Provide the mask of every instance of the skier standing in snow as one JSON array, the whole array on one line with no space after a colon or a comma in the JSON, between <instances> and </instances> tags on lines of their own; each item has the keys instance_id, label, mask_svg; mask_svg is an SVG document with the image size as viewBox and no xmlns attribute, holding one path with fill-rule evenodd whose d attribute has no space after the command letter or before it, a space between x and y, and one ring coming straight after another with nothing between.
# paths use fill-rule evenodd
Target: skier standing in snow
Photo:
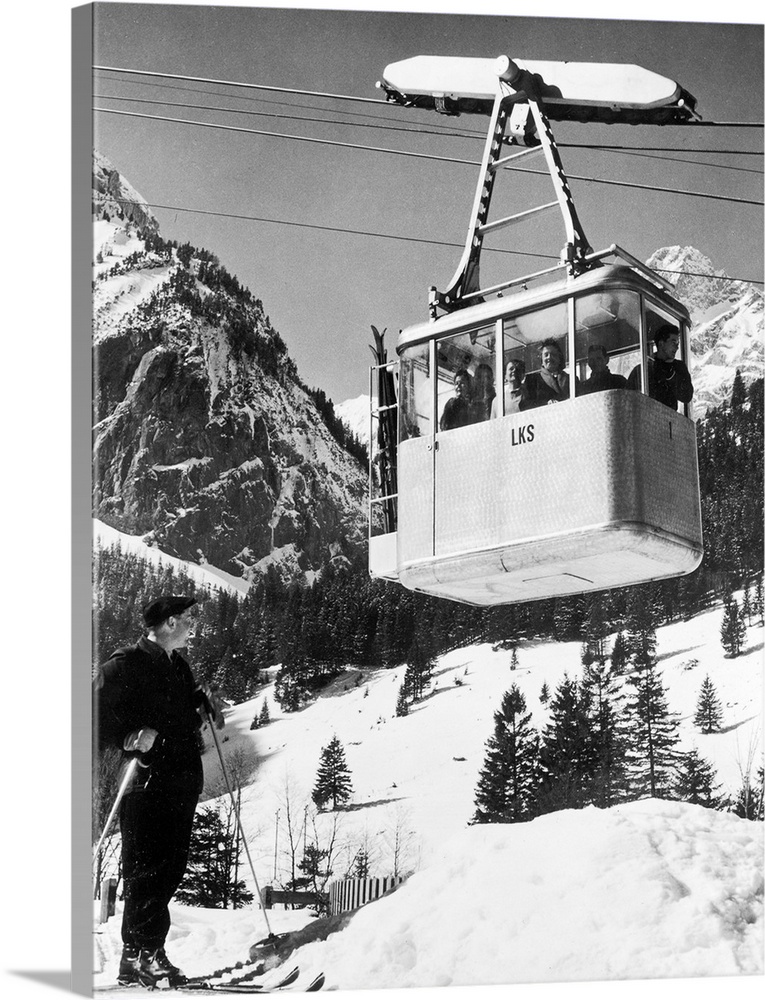
<instances>
[{"instance_id":1,"label":"skier standing in snow","mask_svg":"<svg viewBox=\"0 0 765 1000\"><path fill-rule=\"evenodd\" d=\"M136 775L121 803L122 866L125 884L122 936L124 945L118 981L153 986L166 978L172 986L181 984L186 977L168 959L163 946L170 926L168 905L185 873L194 815L203 780L198 734L202 724L198 709L204 706L219 726L223 715L209 688L196 684L187 661L179 654L191 634L193 597L161 596L144 605L143 614L148 633L134 646L117 650L100 669L95 682L95 714L100 745L112 745L123 751L123 768L138 757Z\"/></svg>"}]
</instances>

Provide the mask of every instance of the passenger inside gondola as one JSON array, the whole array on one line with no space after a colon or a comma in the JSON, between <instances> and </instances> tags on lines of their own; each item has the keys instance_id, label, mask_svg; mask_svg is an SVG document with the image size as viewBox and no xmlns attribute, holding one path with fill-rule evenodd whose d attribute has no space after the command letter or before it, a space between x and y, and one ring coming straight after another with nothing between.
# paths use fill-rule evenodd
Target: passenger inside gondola
<instances>
[{"instance_id":1,"label":"passenger inside gondola","mask_svg":"<svg viewBox=\"0 0 765 1000\"><path fill-rule=\"evenodd\" d=\"M494 387L494 374L489 364L481 363L477 367L473 376L472 393L470 404L470 423L479 423L489 419L491 415L492 405L496 395Z\"/></svg>"},{"instance_id":2,"label":"passenger inside gondola","mask_svg":"<svg viewBox=\"0 0 765 1000\"><path fill-rule=\"evenodd\" d=\"M677 411L679 402L689 403L693 396L693 387L689 371L684 362L676 357L680 342L679 332L677 328L667 323L662 323L653 334L655 349L655 355L646 359L648 378L648 393L650 397ZM641 365L637 365L632 371L628 379L628 388L638 390L642 387Z\"/></svg>"},{"instance_id":3,"label":"passenger inside gondola","mask_svg":"<svg viewBox=\"0 0 765 1000\"><path fill-rule=\"evenodd\" d=\"M530 373L525 379L525 386L530 406L535 407L563 401L569 399L569 376L564 370L564 355L559 343L551 337L542 342L540 359L541 367L539 371Z\"/></svg>"},{"instance_id":4,"label":"passenger inside gondola","mask_svg":"<svg viewBox=\"0 0 765 1000\"><path fill-rule=\"evenodd\" d=\"M609 353L602 344L591 344L588 349L587 362L592 374L581 384L581 394L588 394L618 388L627 388L627 380L624 376L611 372L608 366L609 360Z\"/></svg>"},{"instance_id":5,"label":"passenger inside gondola","mask_svg":"<svg viewBox=\"0 0 765 1000\"><path fill-rule=\"evenodd\" d=\"M504 382L504 415L516 413L528 408L529 404L523 380L526 372L525 363L520 359L512 359L506 364ZM498 399L494 399L492 403L491 417L496 418L501 416Z\"/></svg>"},{"instance_id":6,"label":"passenger inside gondola","mask_svg":"<svg viewBox=\"0 0 765 1000\"><path fill-rule=\"evenodd\" d=\"M456 372L453 379L455 395L446 402L439 424L440 431L445 431L465 426L470 423L471 413L472 385L472 379L468 371L463 368Z\"/></svg>"}]
</instances>

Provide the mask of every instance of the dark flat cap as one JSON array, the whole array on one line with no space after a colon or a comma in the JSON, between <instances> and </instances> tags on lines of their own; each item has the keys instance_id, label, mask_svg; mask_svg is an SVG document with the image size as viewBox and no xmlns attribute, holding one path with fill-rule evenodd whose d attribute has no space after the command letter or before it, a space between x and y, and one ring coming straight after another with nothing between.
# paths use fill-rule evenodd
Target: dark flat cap
<instances>
[{"instance_id":1,"label":"dark flat cap","mask_svg":"<svg viewBox=\"0 0 765 1000\"><path fill-rule=\"evenodd\" d=\"M159 625L171 616L178 615L197 603L194 598L171 595L166 595L151 600L143 607L143 616L145 624L150 627Z\"/></svg>"}]
</instances>

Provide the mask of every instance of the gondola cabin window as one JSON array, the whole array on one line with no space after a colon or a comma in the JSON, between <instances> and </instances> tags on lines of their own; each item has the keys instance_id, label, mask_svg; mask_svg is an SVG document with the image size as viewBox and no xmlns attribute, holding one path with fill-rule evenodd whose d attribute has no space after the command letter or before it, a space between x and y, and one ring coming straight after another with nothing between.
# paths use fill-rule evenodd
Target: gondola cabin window
<instances>
[{"instance_id":1,"label":"gondola cabin window","mask_svg":"<svg viewBox=\"0 0 765 1000\"><path fill-rule=\"evenodd\" d=\"M401 357L400 380L400 440L404 441L411 438L425 437L431 434L432 401L433 389L431 376L430 344L426 342L407 349Z\"/></svg>"},{"instance_id":2,"label":"gondola cabin window","mask_svg":"<svg viewBox=\"0 0 765 1000\"><path fill-rule=\"evenodd\" d=\"M503 415L523 409L530 409L553 402L566 402L570 397L568 326L568 307L566 299L552 305L505 319L503 326Z\"/></svg>"},{"instance_id":3,"label":"gondola cabin window","mask_svg":"<svg viewBox=\"0 0 765 1000\"><path fill-rule=\"evenodd\" d=\"M633 370L641 361L640 346L641 301L637 292L623 289L607 289L578 297L574 301L575 345L577 377L576 396L614 388L626 388L626 381Z\"/></svg>"},{"instance_id":4,"label":"gondola cabin window","mask_svg":"<svg viewBox=\"0 0 765 1000\"><path fill-rule=\"evenodd\" d=\"M496 334L495 324L440 340L437 344L437 408L439 416L439 431L447 431L489 420L493 400L496 394L495 351Z\"/></svg>"}]
</instances>

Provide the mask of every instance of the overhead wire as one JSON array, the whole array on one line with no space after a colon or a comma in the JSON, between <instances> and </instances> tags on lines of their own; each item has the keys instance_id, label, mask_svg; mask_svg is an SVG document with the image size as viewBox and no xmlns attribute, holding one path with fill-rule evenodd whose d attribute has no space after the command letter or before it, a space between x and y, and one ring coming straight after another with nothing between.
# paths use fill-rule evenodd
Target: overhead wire
<instances>
[{"instance_id":1,"label":"overhead wire","mask_svg":"<svg viewBox=\"0 0 765 1000\"><path fill-rule=\"evenodd\" d=\"M94 95L94 99L136 103L234 114L345 126L353 128L375 129L425 135L486 140L483 133L457 130L441 131L429 125L406 126L381 124L377 122L351 122L333 118L318 118L307 115L292 115L268 111L256 111L249 109L227 107L112 95ZM704 152L697 150L666 150L660 147L654 150L641 147L593 146L582 144L556 143L561 148L583 148L608 152L627 153L639 157L656 159L669 162L678 162L733 171L762 174L763 170L728 164L718 164L678 157L654 155L659 152ZM708 150L713 153L718 151Z\"/></svg>"},{"instance_id":2,"label":"overhead wire","mask_svg":"<svg viewBox=\"0 0 765 1000\"><path fill-rule=\"evenodd\" d=\"M170 90L183 94L199 94L224 98L251 103L256 103L260 106L269 105L295 109L310 110L323 113L332 113L329 108L311 104L274 100L268 97L252 96L245 94L232 94L198 88L159 83L154 81L122 80L111 80L112 83L128 83L132 86L139 86L150 87L156 90ZM348 117L372 119L374 121L385 121L393 123L400 123L400 116L395 117L382 115L375 111L354 111L346 109L334 111ZM450 127L446 121L434 123L436 127L441 127L446 135L451 134ZM479 138L485 137L484 131L469 131L470 135ZM122 98L128 100L142 101L142 98ZM431 119L433 114L427 113Z\"/></svg>"},{"instance_id":3,"label":"overhead wire","mask_svg":"<svg viewBox=\"0 0 765 1000\"><path fill-rule=\"evenodd\" d=\"M233 213L191 208L177 205L166 205L157 203L114 198L119 205L132 205L146 207L157 210L183 212L207 216L226 218L242 221L251 221L283 226L360 236L454 248L463 248L463 243L418 237L382 233L370 230L362 230L333 226ZM656 267L654 270L681 275L699 277L715 280L756 284L765 284L762 280L716 275L710 275L699 272L690 272ZM548 260L560 260L558 255L493 247L483 246L482 253L501 253L506 255L530 257Z\"/></svg>"},{"instance_id":4,"label":"overhead wire","mask_svg":"<svg viewBox=\"0 0 765 1000\"><path fill-rule=\"evenodd\" d=\"M311 91L294 88L288 88L271 85L255 84L239 81L231 81L184 75L163 73L154 71L142 71L119 67L96 66L92 69L99 71L119 72L124 74L146 76L157 78L183 80L188 82L203 83L248 89L262 90L270 92L287 93L303 96L308 96L351 101L386 106L388 102L379 98L369 98L352 95L342 95L324 92Z\"/></svg>"},{"instance_id":5,"label":"overhead wire","mask_svg":"<svg viewBox=\"0 0 765 1000\"><path fill-rule=\"evenodd\" d=\"M153 71L95 65L92 70L100 72L116 72L134 76L146 76L154 78L183 80L188 82L203 83L240 88L292 94L296 95L374 104L380 106L389 106L390 102L385 99L312 91L296 88L290 88L239 81L231 81ZM764 123L744 122L708 122L695 120L691 122L674 122L669 124L681 127L724 127L747 128L763 128Z\"/></svg>"},{"instance_id":6,"label":"overhead wire","mask_svg":"<svg viewBox=\"0 0 765 1000\"><path fill-rule=\"evenodd\" d=\"M93 108L98 112L166 121L181 124L255 134L382 153L449 162L466 165L479 165L477 161L460 158L349 143L312 137L292 135L207 122L202 122L103 108ZM388 106L389 102L385 100L266 85L146 71L140 71L117 67L94 66L95 71L124 73L130 76L146 76L156 79L174 79L183 81L312 97ZM462 244L412 237L408 237L306 223L185 208L180 206L166 206L154 205L155 208L242 219L280 225L314 229L459 248ZM627 187L735 203L761 205L761 201L622 181L568 174L569 179L615 186ZM754 151L688 150L684 148L648 147L636 147L559 143L562 148L584 148L615 152L629 152L644 157L653 152L697 152L748 155L761 155ZM250 114L266 117L306 120L301 116L295 116L207 106L185 105L169 102L115 97L106 99L126 100L177 107L186 106L195 109ZM407 131L463 138L483 138L483 133L466 131L461 133L453 129L438 131L429 126L413 128L397 125L395 131ZM695 122L685 124L695 127L763 128L763 123L747 122ZM486 247L485 251L552 259L558 259L551 255ZM513 165L503 167L519 172L546 176L547 172ZM310 120L323 124L357 125L357 123L315 118ZM726 168L726 164L706 164L680 159L675 162L687 162L702 166ZM660 269L666 273L686 274L706 278L714 276ZM748 281L753 284L763 284L757 280L715 277L719 280ZM361 127L386 128L375 120ZM762 173L757 170L743 167L727 167L753 173ZM325 112L324 108L310 108L312 110ZM153 83L149 85L161 87L168 85ZM172 88L188 92L190 88ZM214 96L216 92L200 91ZM228 95L241 99L250 99L235 95ZM670 156L657 158L673 160ZM342 111L350 117L352 112Z\"/></svg>"},{"instance_id":7,"label":"overhead wire","mask_svg":"<svg viewBox=\"0 0 765 1000\"><path fill-rule=\"evenodd\" d=\"M303 142L382 153L475 166L480 166L480 161L369 145L352 143L315 137L279 133L268 130L250 129L245 127L148 114L134 111L95 107L94 112L131 117L247 134L263 135ZM673 188L571 174L567 172L567 179L571 180L666 193L739 204L764 205L764 201ZM548 171L506 165L502 169L548 177Z\"/></svg>"},{"instance_id":8,"label":"overhead wire","mask_svg":"<svg viewBox=\"0 0 765 1000\"><path fill-rule=\"evenodd\" d=\"M763 156L762 150L723 149L656 146L631 146L620 144L604 144L557 142L559 148L578 148L603 151L672 152L714 154L724 156ZM259 106L269 105L331 114L330 109L314 105L275 100L243 94L223 94L217 91L186 87L149 81L130 80L131 86L141 86L170 90L184 94L202 94L208 96L224 97L252 103L257 102ZM458 132L444 122L431 123L427 127L431 129L442 129L435 134L485 140L485 131L464 129ZM356 112L344 109L340 113L348 117L372 119L362 123L362 127L375 128L375 122L382 121L400 124L400 117L381 116L375 112ZM109 99L147 103L160 103L137 97L117 97L109 94ZM246 113L245 109L235 108L219 108L215 109ZM316 118L317 123L327 120ZM406 109L411 112L421 109ZM116 80L111 82L129 82ZM347 122L349 126L355 123Z\"/></svg>"},{"instance_id":9,"label":"overhead wire","mask_svg":"<svg viewBox=\"0 0 765 1000\"><path fill-rule=\"evenodd\" d=\"M252 221L298 228L312 229L331 232L407 242L421 243L452 248L462 248L462 243L418 237L407 236L310 223L201 209L197 209L174 205L166 205L150 202L137 202L133 200L113 198L118 204L127 205L145 206L152 209L190 213L208 216L229 218L242 221ZM513 250L494 247L484 247L483 251L555 260L559 260L559 256L537 252Z\"/></svg>"},{"instance_id":10,"label":"overhead wire","mask_svg":"<svg viewBox=\"0 0 765 1000\"><path fill-rule=\"evenodd\" d=\"M112 95L94 95L94 99L124 101L196 110L204 110L225 113L282 119L295 121L312 122L319 124L332 124L358 128L385 130L419 134L461 138L486 138L478 133L452 131L444 132L425 125L419 127L360 122L349 122L338 119L319 119L304 115L291 115L270 111L257 111L239 108L224 108L212 105L202 105L128 97L119 97Z\"/></svg>"}]
</instances>

